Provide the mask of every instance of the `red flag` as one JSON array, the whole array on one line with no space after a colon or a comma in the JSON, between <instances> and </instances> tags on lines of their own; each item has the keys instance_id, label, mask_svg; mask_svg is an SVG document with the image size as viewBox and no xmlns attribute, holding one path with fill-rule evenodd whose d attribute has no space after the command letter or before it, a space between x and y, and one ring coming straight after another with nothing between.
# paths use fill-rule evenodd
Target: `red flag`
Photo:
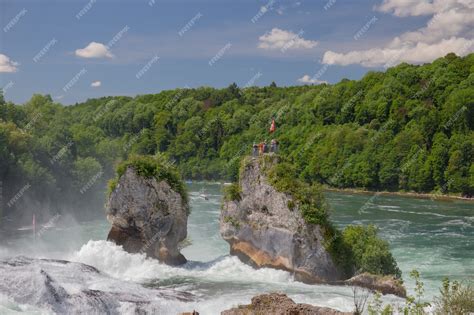
<instances>
[{"instance_id":1,"label":"red flag","mask_svg":"<svg viewBox=\"0 0 474 315\"><path fill-rule=\"evenodd\" d=\"M273 133L276 129L275 121L273 118L272 121L271 126L269 131L271 132L269 133Z\"/></svg>"}]
</instances>

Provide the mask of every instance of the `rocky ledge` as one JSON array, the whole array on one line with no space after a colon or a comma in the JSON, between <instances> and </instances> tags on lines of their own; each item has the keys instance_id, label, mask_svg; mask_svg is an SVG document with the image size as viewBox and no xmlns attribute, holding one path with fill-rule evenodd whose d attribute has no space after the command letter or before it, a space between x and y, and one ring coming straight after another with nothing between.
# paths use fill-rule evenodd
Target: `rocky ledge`
<instances>
[{"instance_id":1,"label":"rocky ledge","mask_svg":"<svg viewBox=\"0 0 474 315\"><path fill-rule=\"evenodd\" d=\"M140 175L132 166L128 166L118 180L109 197L106 207L108 220L112 225L107 239L123 246L126 251L132 253L142 252L169 265L177 265L185 263L186 259L179 251L179 244L187 237L187 223L189 208L186 198L172 187L166 180L159 180L155 177L148 177Z\"/></svg>"},{"instance_id":2,"label":"rocky ledge","mask_svg":"<svg viewBox=\"0 0 474 315\"><path fill-rule=\"evenodd\" d=\"M315 224L307 224L291 195L277 191L269 182L264 170L273 164L278 163L278 157L269 155L263 157L253 158L248 157L243 161L239 179L238 195L224 202L220 218L220 232L222 236L230 245L230 253L237 256L244 262L256 267L269 267L288 271L294 273L296 279L308 283L332 282L344 279L343 273L336 265L323 244L324 239L321 227Z\"/></svg>"},{"instance_id":3,"label":"rocky ledge","mask_svg":"<svg viewBox=\"0 0 474 315\"><path fill-rule=\"evenodd\" d=\"M345 284L358 286L366 288L372 291L376 291L382 294L392 294L401 297L406 298L406 290L401 281L397 279L392 276L384 276L374 275L367 273L363 273L353 277L350 279L345 281Z\"/></svg>"},{"instance_id":4,"label":"rocky ledge","mask_svg":"<svg viewBox=\"0 0 474 315\"><path fill-rule=\"evenodd\" d=\"M354 313L347 313L338 311L330 308L314 306L307 304L298 304L284 294L272 293L269 294L265 294L253 297L250 305L244 305L221 312L221 315L258 315L262 314L275 315L347 315Z\"/></svg>"}]
</instances>

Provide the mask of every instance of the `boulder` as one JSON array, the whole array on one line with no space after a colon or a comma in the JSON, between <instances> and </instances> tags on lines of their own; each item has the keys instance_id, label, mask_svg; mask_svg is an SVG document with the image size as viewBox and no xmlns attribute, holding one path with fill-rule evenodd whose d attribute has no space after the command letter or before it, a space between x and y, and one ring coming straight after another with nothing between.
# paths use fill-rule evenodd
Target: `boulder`
<instances>
[{"instance_id":1,"label":"boulder","mask_svg":"<svg viewBox=\"0 0 474 315\"><path fill-rule=\"evenodd\" d=\"M222 236L230 245L230 253L237 256L244 262L256 267L269 267L288 271L294 273L295 279L308 283L317 283L338 281L344 279L344 274L337 266L323 244L324 239L321 226L314 224L307 224L292 197L286 193L280 192L270 185L264 170L272 165L264 165L278 163L278 158L272 154L262 157L249 157L244 160L239 179L239 197L224 201L220 218L220 232Z\"/></svg>"},{"instance_id":2,"label":"boulder","mask_svg":"<svg viewBox=\"0 0 474 315\"><path fill-rule=\"evenodd\" d=\"M253 297L250 305L244 305L221 312L221 315L258 315L262 314L281 315L347 315L354 313L347 313L338 311L330 308L314 306L307 304L298 304L284 294L274 293L264 294Z\"/></svg>"},{"instance_id":3,"label":"boulder","mask_svg":"<svg viewBox=\"0 0 474 315\"><path fill-rule=\"evenodd\" d=\"M406 298L406 290L400 280L395 278L392 276L385 276L375 275L367 273L362 273L351 278L345 281L346 284L358 286L366 288L372 291L377 291L383 294L392 294L401 297Z\"/></svg>"},{"instance_id":4,"label":"boulder","mask_svg":"<svg viewBox=\"0 0 474 315\"><path fill-rule=\"evenodd\" d=\"M187 223L189 208L187 201L180 193L172 189L166 180L158 180L154 177L147 178L138 174L133 167L128 166L110 195L106 207L107 219L113 225L106 239L124 247L127 252L134 253L146 253L148 257L156 258L161 262L171 265L177 265L185 263L186 259L179 251L179 244L187 237Z\"/></svg>"},{"instance_id":5,"label":"boulder","mask_svg":"<svg viewBox=\"0 0 474 315\"><path fill-rule=\"evenodd\" d=\"M0 291L2 296L1 300L7 298L24 306L11 308L4 308L5 303L0 305L0 314L13 314L17 313L40 314L123 314L125 309L127 314L167 314L167 305L175 303L190 303L196 301L197 297L189 293L162 288L145 287L138 283L116 279L98 270L94 267L86 264L62 260L31 258L20 256L3 259L0 259ZM31 306L41 309L32 313Z\"/></svg>"}]
</instances>

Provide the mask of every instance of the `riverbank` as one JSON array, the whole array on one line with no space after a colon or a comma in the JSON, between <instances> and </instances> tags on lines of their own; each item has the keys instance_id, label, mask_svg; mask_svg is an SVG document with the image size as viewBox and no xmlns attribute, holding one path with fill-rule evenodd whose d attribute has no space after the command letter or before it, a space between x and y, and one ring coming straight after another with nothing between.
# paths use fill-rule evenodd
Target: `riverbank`
<instances>
[{"instance_id":1,"label":"riverbank","mask_svg":"<svg viewBox=\"0 0 474 315\"><path fill-rule=\"evenodd\" d=\"M337 188L323 185L323 191L331 191L351 194L370 195L396 196L407 197L421 199L429 199L439 201L451 201L458 200L470 202L474 202L474 198L470 198L456 195L450 195L431 193L423 193L398 191L374 191L355 188Z\"/></svg>"}]
</instances>

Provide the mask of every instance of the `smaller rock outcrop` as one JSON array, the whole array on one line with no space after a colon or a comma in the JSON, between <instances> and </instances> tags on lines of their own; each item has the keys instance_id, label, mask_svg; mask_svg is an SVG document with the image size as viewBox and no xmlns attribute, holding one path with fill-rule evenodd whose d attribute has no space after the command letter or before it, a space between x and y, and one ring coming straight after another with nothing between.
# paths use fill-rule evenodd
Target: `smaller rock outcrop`
<instances>
[{"instance_id":1,"label":"smaller rock outcrop","mask_svg":"<svg viewBox=\"0 0 474 315\"><path fill-rule=\"evenodd\" d=\"M377 291L383 294L392 294L401 297L406 298L406 290L401 281L397 279L392 276L385 276L375 275L367 273L362 273L351 278L345 281L346 284L351 285L359 286L368 289L372 291Z\"/></svg>"},{"instance_id":2,"label":"smaller rock outcrop","mask_svg":"<svg viewBox=\"0 0 474 315\"><path fill-rule=\"evenodd\" d=\"M250 305L244 305L221 312L221 315L258 315L262 314L275 315L349 315L354 313L341 312L330 308L314 306L307 304L298 304L284 294L274 293L264 294L253 297Z\"/></svg>"},{"instance_id":3,"label":"smaller rock outcrop","mask_svg":"<svg viewBox=\"0 0 474 315\"><path fill-rule=\"evenodd\" d=\"M160 180L153 176L144 176L138 173L130 164L119 178L109 197L106 207L108 221L113 225L106 239L124 247L124 250L133 253L141 252L164 263L171 265L177 265L185 263L186 259L179 251L179 244L187 237L187 223L189 208L186 198L180 192L175 189L164 179Z\"/></svg>"}]
</instances>

